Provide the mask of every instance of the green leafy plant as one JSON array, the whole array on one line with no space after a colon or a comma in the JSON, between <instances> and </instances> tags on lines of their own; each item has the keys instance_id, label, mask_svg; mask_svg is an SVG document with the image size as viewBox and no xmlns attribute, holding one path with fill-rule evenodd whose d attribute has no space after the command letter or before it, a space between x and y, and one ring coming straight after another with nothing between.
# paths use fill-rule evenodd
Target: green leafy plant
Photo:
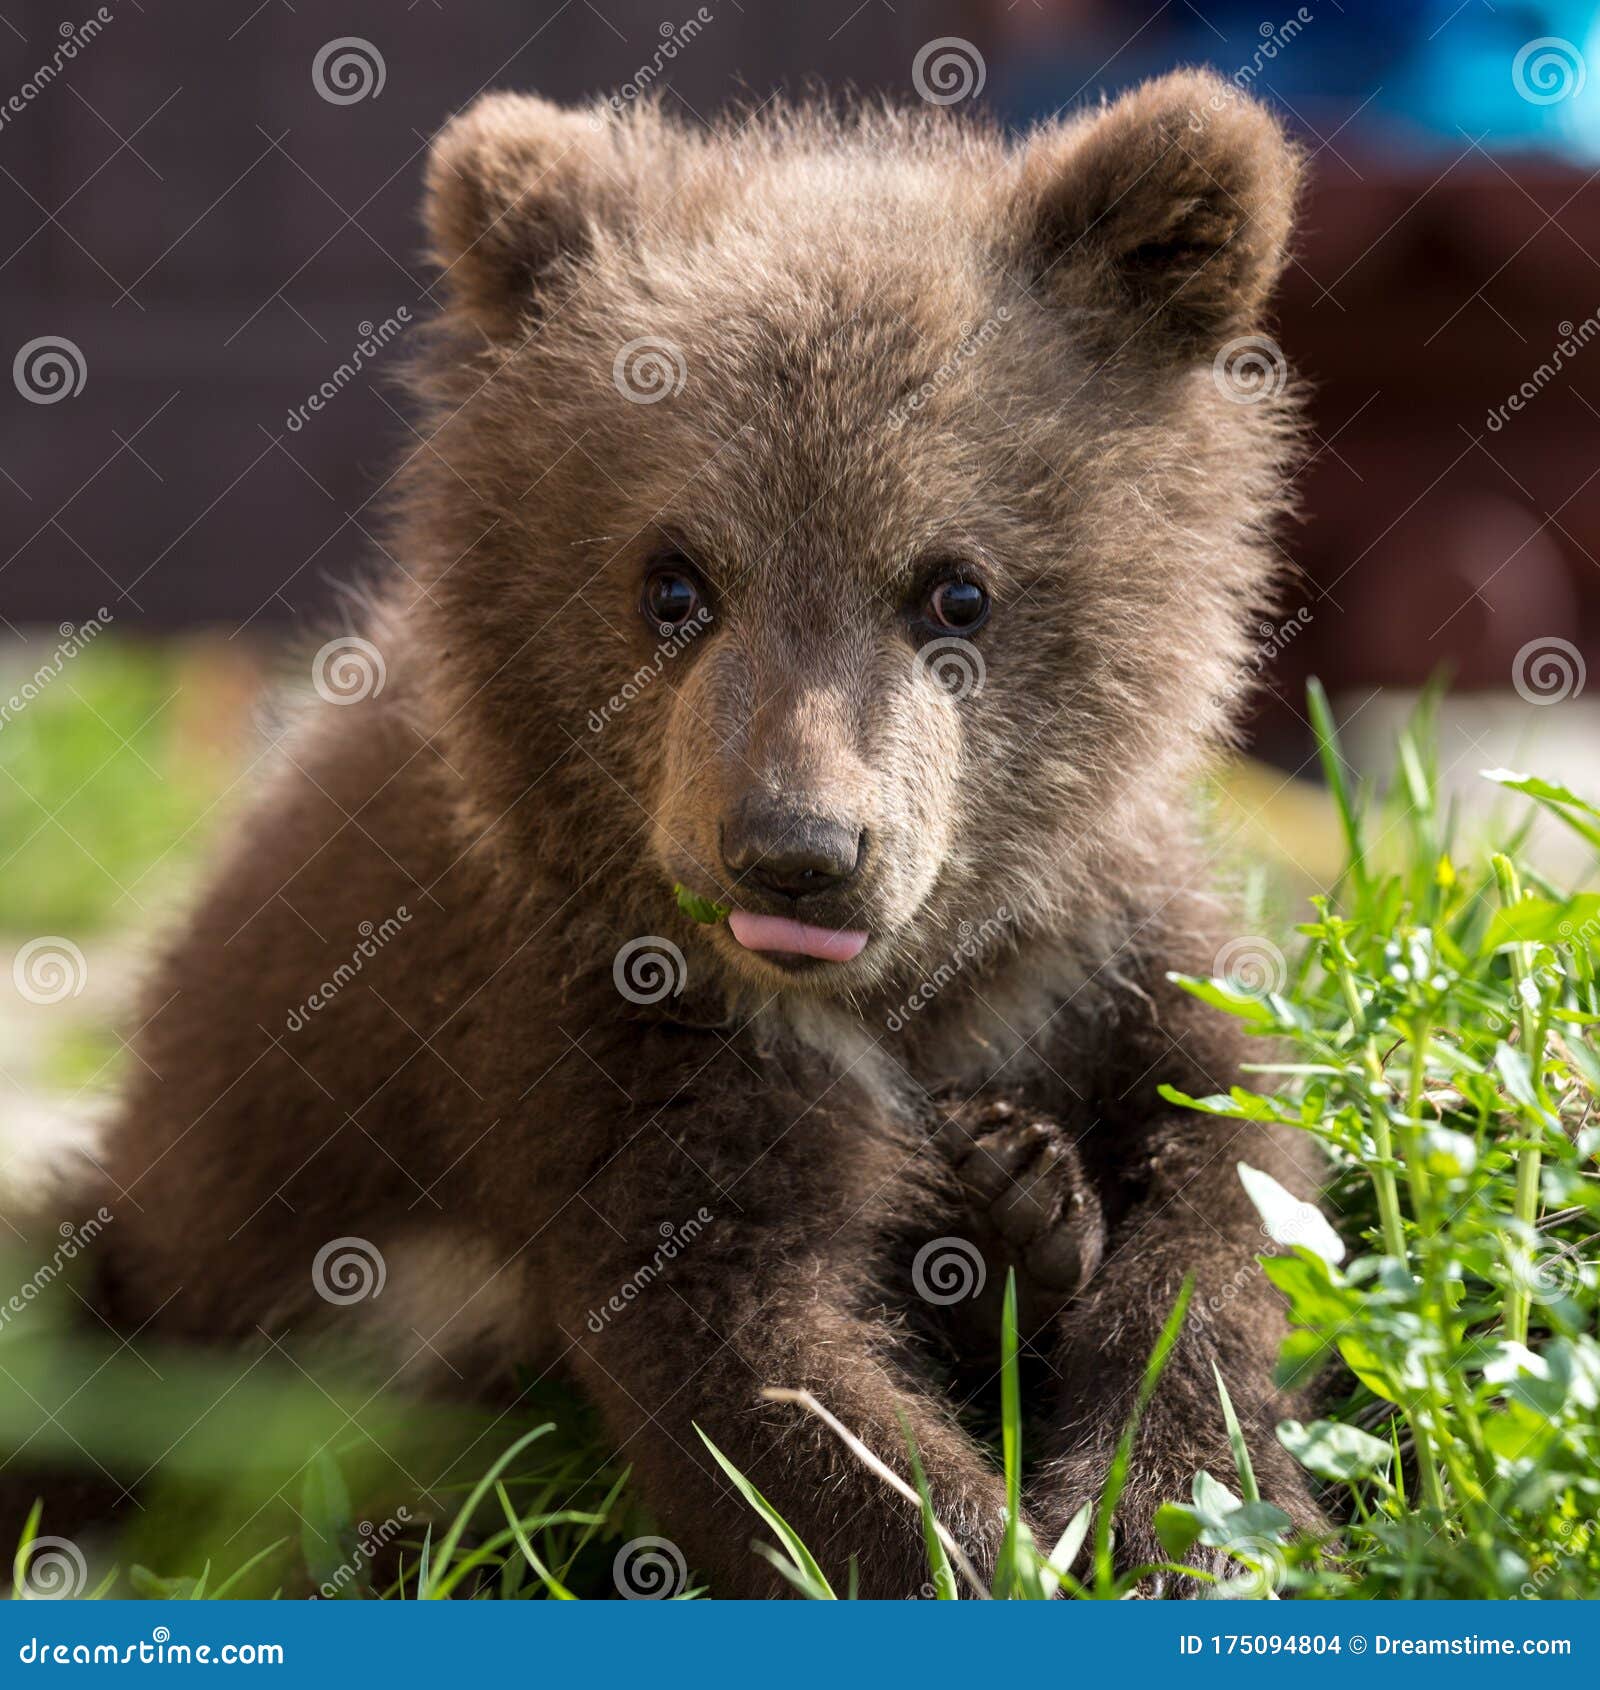
<instances>
[{"instance_id":1,"label":"green leafy plant","mask_svg":"<svg viewBox=\"0 0 1600 1690\"><path fill-rule=\"evenodd\" d=\"M719 903L694 892L680 883L675 883L674 891L678 907L693 920L704 925L714 925L726 919L731 912L731 906Z\"/></svg>"},{"instance_id":2,"label":"green leafy plant","mask_svg":"<svg viewBox=\"0 0 1600 1690\"><path fill-rule=\"evenodd\" d=\"M1591 1597L1600 1592L1600 1344L1596 1344L1600 1055L1594 1039L1599 1020L1600 894L1560 890L1525 859L1526 823L1495 850L1458 849L1439 788L1430 696L1399 739L1397 779L1383 803L1351 786L1327 701L1314 686L1311 711L1348 852L1344 875L1299 931L1305 944L1283 989L1251 992L1224 978L1179 983L1279 1048L1255 1068L1262 1086L1199 1099L1168 1090L1170 1101L1217 1116L1278 1121L1319 1138L1336 1169L1329 1197L1356 1252L1345 1262L1253 1191L1272 1234L1292 1248L1262 1265L1287 1300L1294 1329L1279 1362L1285 1384L1332 1372L1347 1392L1324 1420L1280 1425L1276 1436L1305 1468L1342 1494L1347 1514L1336 1559L1299 1582L1304 1595ZM1600 811L1566 786L1494 769L1485 778L1534 802L1592 846L1600 848Z\"/></svg>"}]
</instances>

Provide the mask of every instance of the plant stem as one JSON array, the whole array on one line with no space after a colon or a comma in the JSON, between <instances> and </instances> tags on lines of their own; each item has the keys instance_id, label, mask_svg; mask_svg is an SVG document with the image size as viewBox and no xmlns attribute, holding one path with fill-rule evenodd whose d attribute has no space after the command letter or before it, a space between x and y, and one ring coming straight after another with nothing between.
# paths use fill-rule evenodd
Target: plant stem
<instances>
[{"instance_id":1,"label":"plant stem","mask_svg":"<svg viewBox=\"0 0 1600 1690\"><path fill-rule=\"evenodd\" d=\"M1527 999L1526 989L1531 977L1530 946L1520 942L1511 947L1511 960L1525 1053L1536 1098L1543 1095L1542 1075L1545 1022L1542 1015L1536 1016ZM1521 1250L1523 1233L1531 1230L1536 1220L1540 1179L1541 1153L1536 1147L1519 1150L1512 1213L1521 1224L1513 1248ZM1531 1308L1530 1293L1513 1272L1507 1288L1503 1319L1509 1339L1526 1345ZM1516 870L1507 857L1496 854L1492 861L1503 904L1512 908L1523 896Z\"/></svg>"}]
</instances>

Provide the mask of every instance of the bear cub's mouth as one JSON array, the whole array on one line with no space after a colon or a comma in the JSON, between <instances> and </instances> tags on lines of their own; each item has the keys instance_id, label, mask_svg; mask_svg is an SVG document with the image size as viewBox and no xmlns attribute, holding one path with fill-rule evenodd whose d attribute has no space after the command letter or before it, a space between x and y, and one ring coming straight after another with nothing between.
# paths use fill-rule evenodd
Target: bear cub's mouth
<instances>
[{"instance_id":1,"label":"bear cub's mouth","mask_svg":"<svg viewBox=\"0 0 1600 1690\"><path fill-rule=\"evenodd\" d=\"M858 956L867 944L869 935L863 930L835 930L787 918L734 909L727 917L727 925L734 939L746 950L792 958L807 958L830 962L847 962Z\"/></svg>"}]
</instances>

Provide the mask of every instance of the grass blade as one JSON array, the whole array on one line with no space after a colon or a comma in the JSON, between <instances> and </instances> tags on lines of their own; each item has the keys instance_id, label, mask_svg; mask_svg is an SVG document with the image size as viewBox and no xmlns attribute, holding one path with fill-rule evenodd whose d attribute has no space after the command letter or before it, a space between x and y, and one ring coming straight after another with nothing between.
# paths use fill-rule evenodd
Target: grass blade
<instances>
[{"instance_id":1,"label":"grass blade","mask_svg":"<svg viewBox=\"0 0 1600 1690\"><path fill-rule=\"evenodd\" d=\"M826 1599L837 1599L834 1591L801 1538L770 1503L716 1446L705 1432L696 1424L695 1429L718 1464L747 1502L777 1535L787 1551L795 1569L805 1581L815 1586L817 1595Z\"/></svg>"},{"instance_id":2,"label":"grass blade","mask_svg":"<svg viewBox=\"0 0 1600 1690\"><path fill-rule=\"evenodd\" d=\"M940 1538L930 1491L912 1430L902 1415L902 1425L920 1504L924 1537L936 1598L940 1600L957 1600L957 1594L954 1570Z\"/></svg>"},{"instance_id":3,"label":"grass blade","mask_svg":"<svg viewBox=\"0 0 1600 1690\"><path fill-rule=\"evenodd\" d=\"M1260 1494L1252 1463L1231 1398L1217 1364L1213 1360L1212 1369L1221 1402L1228 1437L1241 1489L1242 1499L1248 1503L1260 1501Z\"/></svg>"}]
</instances>

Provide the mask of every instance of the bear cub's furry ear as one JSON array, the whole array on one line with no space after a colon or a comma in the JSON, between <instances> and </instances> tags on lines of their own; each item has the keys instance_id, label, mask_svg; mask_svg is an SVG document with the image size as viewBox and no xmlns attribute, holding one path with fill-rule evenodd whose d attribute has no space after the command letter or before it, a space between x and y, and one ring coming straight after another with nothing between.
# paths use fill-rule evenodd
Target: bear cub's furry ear
<instances>
[{"instance_id":1,"label":"bear cub's furry ear","mask_svg":"<svg viewBox=\"0 0 1600 1690\"><path fill-rule=\"evenodd\" d=\"M1136 89L1100 111L1078 117L1035 136L1024 150L1016 209L1021 265L1034 297L1083 308L1114 345L1170 357L1202 355L1256 320L1285 262L1300 171L1299 152L1267 110L1212 73L1175 72Z\"/></svg>"},{"instance_id":2,"label":"bear cub's furry ear","mask_svg":"<svg viewBox=\"0 0 1600 1690\"><path fill-rule=\"evenodd\" d=\"M564 260L582 258L599 223L619 211L625 192L613 147L612 121L600 108L568 110L536 97L497 92L483 97L446 125L434 141L426 172L425 215L432 258L440 265L449 301L492 338L512 335L545 304L541 294Z\"/></svg>"}]
</instances>

